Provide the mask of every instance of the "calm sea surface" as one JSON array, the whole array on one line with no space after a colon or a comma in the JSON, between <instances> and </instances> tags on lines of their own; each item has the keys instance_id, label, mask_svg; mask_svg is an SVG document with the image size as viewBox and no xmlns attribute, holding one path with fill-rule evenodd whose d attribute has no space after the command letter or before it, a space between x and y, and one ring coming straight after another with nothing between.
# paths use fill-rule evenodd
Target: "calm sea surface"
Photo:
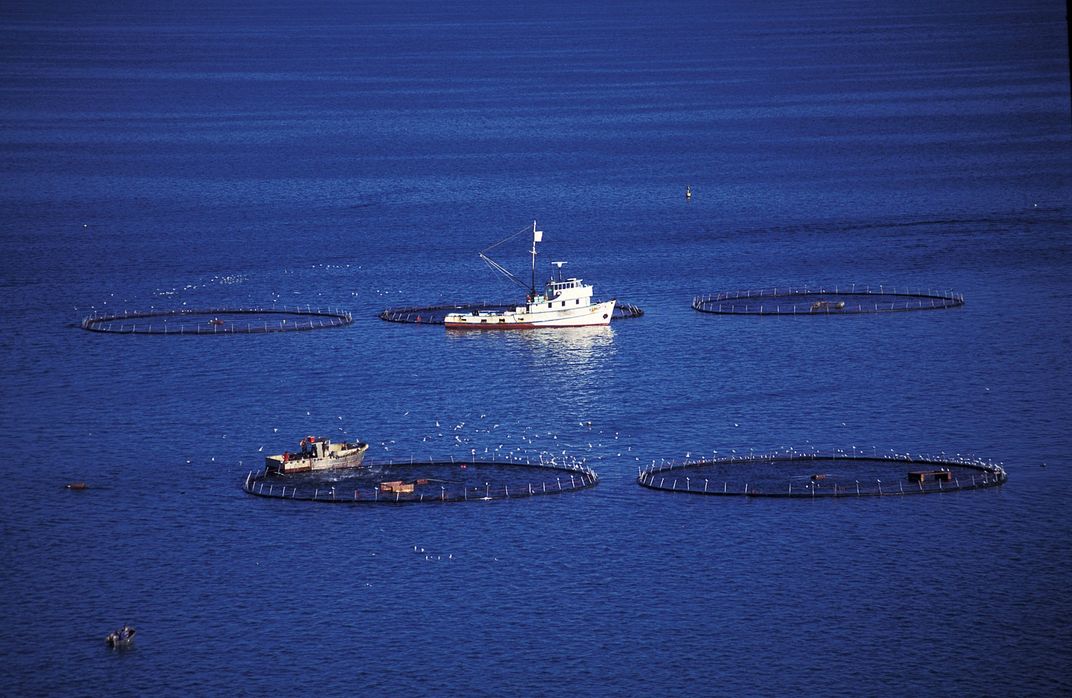
<instances>
[{"instance_id":1,"label":"calm sea surface","mask_svg":"<svg viewBox=\"0 0 1072 698\"><path fill-rule=\"evenodd\" d=\"M0 412L5 452L0 518L0 693L13 695L308 694L454 695L1048 694L1072 692L1070 389L1072 385L1072 147L1064 5L952 2L913 9L846 3L529 3L523 10L490 1L449 7L419 3L154 7L6 3L0 11L0 308ZM250 498L239 487L249 470L311 433L367 439L375 459L556 454L584 457L603 477L594 490L515 501L396 507L331 506ZM639 489L636 468L653 460L787 446L968 453L1006 463L1005 488L930 497L766 502L675 495ZM512 297L475 253L536 219L546 234L540 264L563 258L603 296L641 305L647 315L598 331L465 334L377 320L385 306ZM722 317L693 312L691 297L723 289L850 283L961 291L968 303L957 310L846 317ZM308 333L204 338L95 335L76 327L91 312L276 303L342 307L355 315L352 327ZM125 622L139 628L134 650L108 652L102 636ZM520 272L527 263L523 242L499 260Z\"/></svg>"}]
</instances>

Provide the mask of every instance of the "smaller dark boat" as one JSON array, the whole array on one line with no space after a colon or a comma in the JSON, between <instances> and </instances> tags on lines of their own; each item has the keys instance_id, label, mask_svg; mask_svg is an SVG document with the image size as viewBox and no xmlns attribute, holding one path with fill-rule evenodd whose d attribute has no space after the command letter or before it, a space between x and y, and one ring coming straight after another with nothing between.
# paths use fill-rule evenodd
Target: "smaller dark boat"
<instances>
[{"instance_id":1,"label":"smaller dark boat","mask_svg":"<svg viewBox=\"0 0 1072 698\"><path fill-rule=\"evenodd\" d=\"M106 638L106 644L113 649L128 647L132 644L134 637L136 633L136 629L132 626L124 625L123 627L110 633Z\"/></svg>"}]
</instances>

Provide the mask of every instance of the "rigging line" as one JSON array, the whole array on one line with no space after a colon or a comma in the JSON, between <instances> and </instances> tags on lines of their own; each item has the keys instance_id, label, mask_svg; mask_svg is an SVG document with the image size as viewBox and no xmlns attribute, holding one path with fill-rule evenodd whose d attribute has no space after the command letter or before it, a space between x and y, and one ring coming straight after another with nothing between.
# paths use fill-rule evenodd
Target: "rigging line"
<instances>
[{"instance_id":1,"label":"rigging line","mask_svg":"<svg viewBox=\"0 0 1072 698\"><path fill-rule=\"evenodd\" d=\"M531 228L527 226L516 233L511 235L504 239L491 245L483 250L480 254L482 255L487 252L527 232L531 232Z\"/></svg>"},{"instance_id":2,"label":"rigging line","mask_svg":"<svg viewBox=\"0 0 1072 698\"><path fill-rule=\"evenodd\" d=\"M526 226L517 232L491 245L479 253L480 258L490 267L495 271L502 274L511 281L523 288L529 289L529 285L520 280L516 275L512 273L500 264L486 255L487 252L531 230L530 228Z\"/></svg>"},{"instance_id":3,"label":"rigging line","mask_svg":"<svg viewBox=\"0 0 1072 698\"><path fill-rule=\"evenodd\" d=\"M480 258L493 270L503 275L511 281L526 289L529 287L513 274L493 260L481 253Z\"/></svg>"}]
</instances>

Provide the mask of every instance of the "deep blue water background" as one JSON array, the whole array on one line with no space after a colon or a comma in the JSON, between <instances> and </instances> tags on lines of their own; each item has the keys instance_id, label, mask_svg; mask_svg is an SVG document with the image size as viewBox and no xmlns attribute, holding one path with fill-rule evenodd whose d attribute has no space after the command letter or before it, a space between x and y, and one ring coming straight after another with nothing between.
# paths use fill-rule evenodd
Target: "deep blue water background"
<instances>
[{"instance_id":1,"label":"deep blue water background","mask_svg":"<svg viewBox=\"0 0 1072 698\"><path fill-rule=\"evenodd\" d=\"M1072 151L1064 7L1059 3L946 3L937 7L735 3L368 5L171 7L11 4L0 10L0 234L3 248L0 414L7 454L0 512L0 692L15 694L311 693L616 695L1066 693L1072 689L1069 490ZM250 499L239 484L265 453L288 449L300 434L342 432L371 441L373 458L566 451L589 459L603 477L596 489L570 495L474 505L347 507ZM852 501L729 501L648 492L634 485L637 466L660 458L791 445L969 453L1005 462L1011 481L1001 489L933 497ZM388 305L508 297L512 290L483 268L475 252L537 219L546 233L543 259L565 259L601 293L641 305L648 315L593 332L448 334L440 327L385 324L374 315ZM716 317L690 310L693 294L772 285L851 282L959 290L969 302L960 310L833 318ZM287 335L180 338L92 335L71 326L94 310L275 303L344 306L357 318L347 329ZM109 653L102 636L125 621L140 628L134 651ZM62 489L72 479L91 483L84 493ZM524 246L507 263L524 270Z\"/></svg>"}]
</instances>

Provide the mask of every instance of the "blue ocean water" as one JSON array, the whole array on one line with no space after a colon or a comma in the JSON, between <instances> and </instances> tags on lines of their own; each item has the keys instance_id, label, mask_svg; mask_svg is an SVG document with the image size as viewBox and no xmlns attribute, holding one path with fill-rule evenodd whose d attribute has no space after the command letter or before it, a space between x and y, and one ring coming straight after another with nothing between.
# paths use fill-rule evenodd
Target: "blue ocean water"
<instances>
[{"instance_id":1,"label":"blue ocean water","mask_svg":"<svg viewBox=\"0 0 1072 698\"><path fill-rule=\"evenodd\" d=\"M934 7L742 3L506 3L317 5L5 4L0 11L0 239L3 245L0 411L8 453L0 518L2 691L13 695L235 693L619 695L1069 693L1072 652L1068 495L1072 150L1065 14L1060 3L950 3ZM397 507L352 507L253 499L239 489L246 473L308 432L366 439L374 459L563 452L587 459L603 478L593 490L520 501ZM1005 462L1010 483L999 489L929 497L823 501L722 500L649 492L634 484L637 468L654 460L786 446L967 453ZM594 331L460 334L376 320L385 306L510 297L475 252L538 219L545 235L542 261L564 259L602 295L641 305L647 315ZM958 310L826 318L710 317L689 308L693 295L755 286L852 283L961 291L968 303ZM357 318L352 327L308 333L204 338L94 335L76 327L92 311L277 304L345 307ZM110 653L102 637L125 622L140 629L134 650ZM525 269L524 247L506 263Z\"/></svg>"}]
</instances>

